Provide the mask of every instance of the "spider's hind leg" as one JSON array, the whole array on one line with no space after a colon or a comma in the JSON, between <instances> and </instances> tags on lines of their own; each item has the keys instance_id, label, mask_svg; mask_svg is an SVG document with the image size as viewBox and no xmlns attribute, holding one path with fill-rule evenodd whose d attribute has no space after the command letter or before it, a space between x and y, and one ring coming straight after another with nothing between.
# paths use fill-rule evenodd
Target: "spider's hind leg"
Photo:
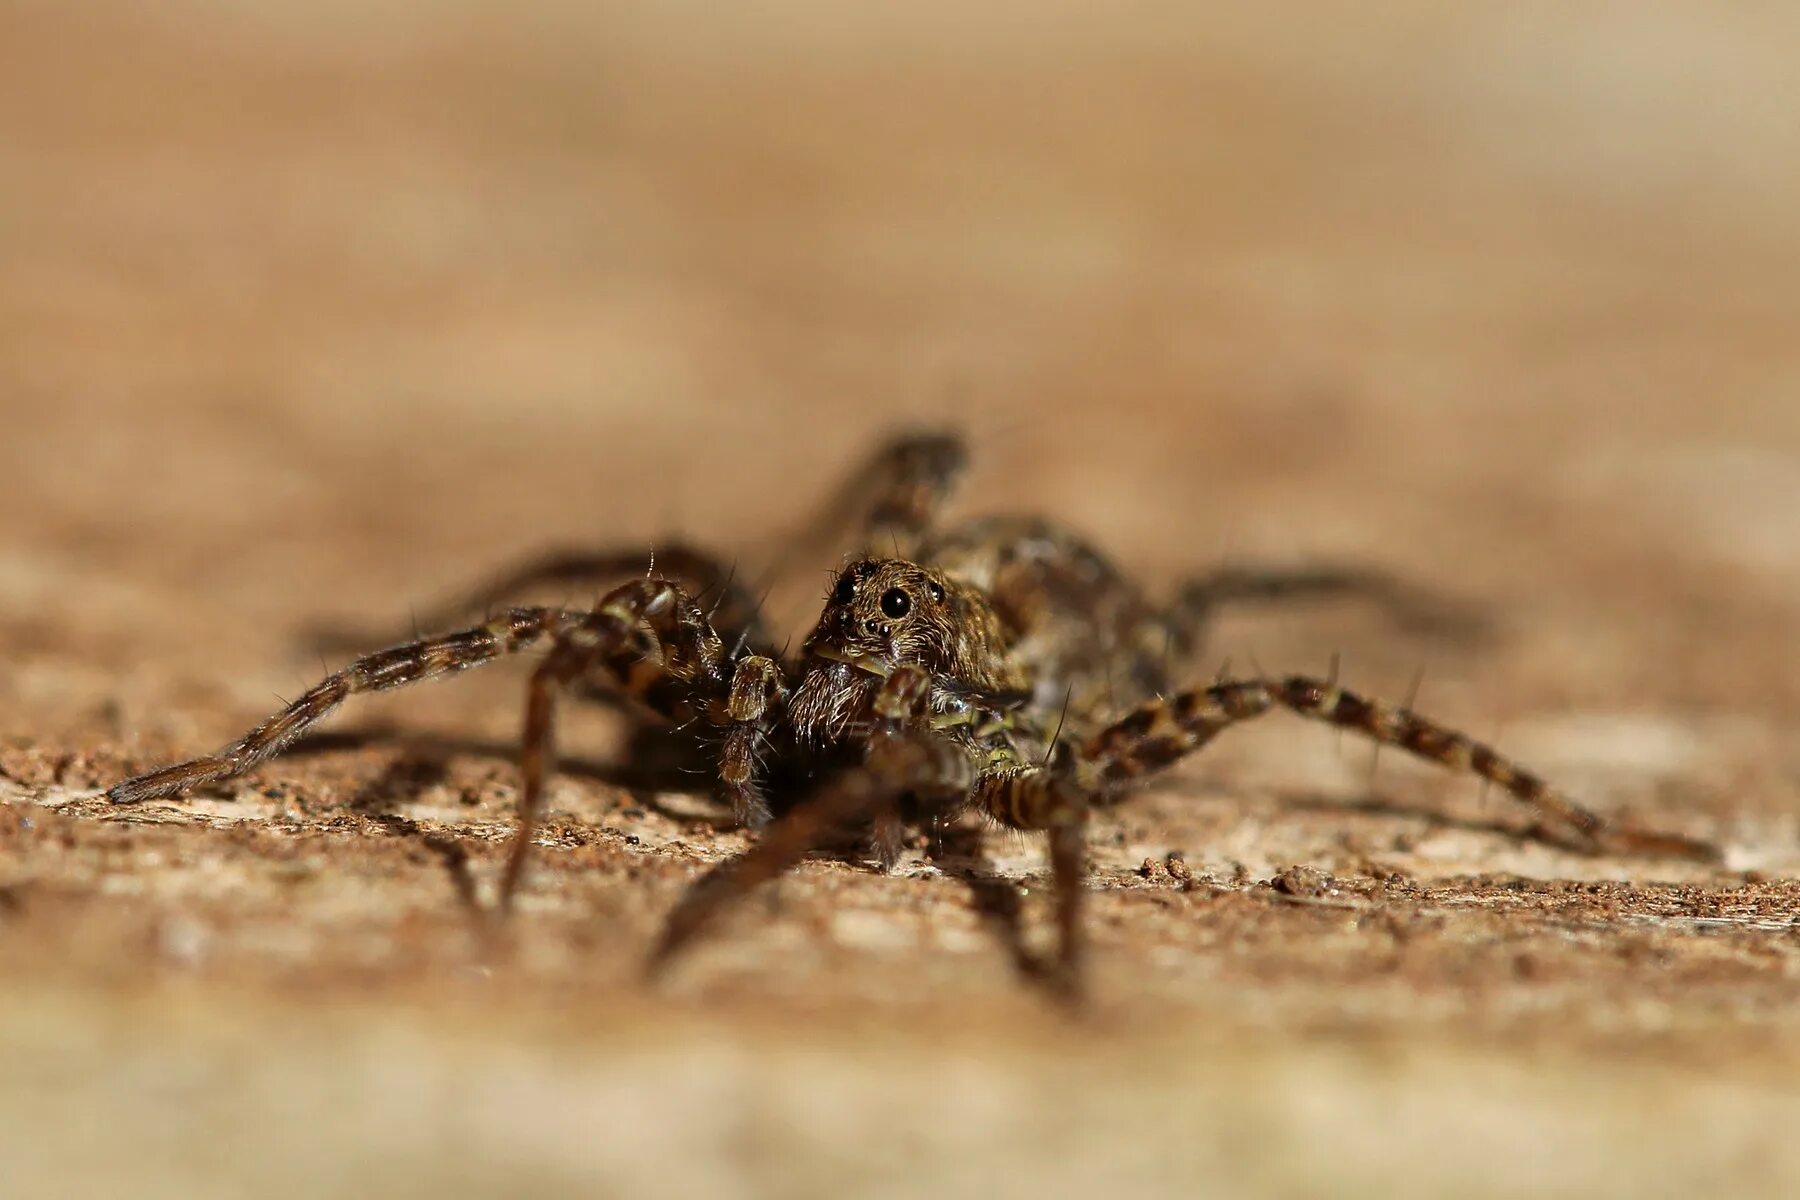
<instances>
[{"instance_id":1,"label":"spider's hind leg","mask_svg":"<svg viewBox=\"0 0 1800 1200\"><path fill-rule=\"evenodd\" d=\"M498 573L415 616L415 624L426 628L447 626L520 599L535 589L554 587L566 589L612 587L634 577L671 580L705 605L711 626L727 641L762 648L770 644L756 596L728 562L684 543L672 541L664 544L547 551ZM322 650L341 650L365 644L366 638L352 631L320 628L309 635L310 644Z\"/></svg>"},{"instance_id":2,"label":"spider's hind leg","mask_svg":"<svg viewBox=\"0 0 1800 1200\"><path fill-rule=\"evenodd\" d=\"M861 540L865 553L883 555L898 553L898 557L914 557L918 544L935 526L967 463L967 450L959 436L940 433L923 433L894 439L878 452L867 475L872 488Z\"/></svg>"},{"instance_id":3,"label":"spider's hind leg","mask_svg":"<svg viewBox=\"0 0 1800 1200\"><path fill-rule=\"evenodd\" d=\"M1191 579L1179 587L1163 618L1170 646L1179 657L1190 658L1203 650L1207 630L1222 608L1361 599L1375 606L1393 625L1411 632L1474 641L1491 632L1489 620L1472 608L1380 570L1346 566L1318 565L1307 567L1224 567Z\"/></svg>"},{"instance_id":4,"label":"spider's hind leg","mask_svg":"<svg viewBox=\"0 0 1800 1200\"><path fill-rule=\"evenodd\" d=\"M867 556L912 558L923 539L936 527L943 509L963 474L968 452L960 436L937 430L897 435L880 444L835 491L813 519L792 536L765 573L765 578L777 578L805 557L832 558L841 554L847 541L854 552Z\"/></svg>"}]
</instances>

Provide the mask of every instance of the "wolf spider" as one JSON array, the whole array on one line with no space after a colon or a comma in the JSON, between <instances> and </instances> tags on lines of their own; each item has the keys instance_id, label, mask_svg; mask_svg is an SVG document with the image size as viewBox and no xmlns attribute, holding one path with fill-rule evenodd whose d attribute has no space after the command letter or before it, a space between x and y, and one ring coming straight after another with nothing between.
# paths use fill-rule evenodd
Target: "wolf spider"
<instances>
[{"instance_id":1,"label":"wolf spider","mask_svg":"<svg viewBox=\"0 0 1800 1200\"><path fill-rule=\"evenodd\" d=\"M1428 605L1383 576L1349 570L1225 571L1188 583L1170 604L1156 605L1078 537L1042 519L996 516L945 526L938 515L966 460L958 439L937 434L903 437L883 446L833 507L860 525L862 551L836 574L817 624L794 656L776 648L750 593L721 562L690 548L557 558L502 580L490 593L550 580L621 574L649 558L652 572L613 588L589 610L517 606L478 626L359 657L222 751L119 782L106 795L119 805L163 797L241 774L276 754L353 694L403 686L539 647L548 650L529 679L524 721L518 825L498 888L499 912L511 910L543 806L557 699L567 690L627 696L650 715L704 731L716 755L718 787L740 821L762 832L751 850L694 886L672 912L650 957L652 970L667 962L731 900L781 873L844 829L865 830L884 870L897 862L907 827L972 811L1003 827L1048 836L1059 950L1048 976L1070 996L1080 992L1084 951L1082 912L1087 817L1237 723L1281 707L1489 781L1532 808L1570 843L1593 850L1610 837L1607 824L1488 747L1423 716L1310 677L1240 678L1184 687L1170 665L1194 659L1212 611L1234 601L1367 593L1410 621L1432 621ZM1656 850L1705 851L1699 844L1649 835L1616 835Z\"/></svg>"}]
</instances>

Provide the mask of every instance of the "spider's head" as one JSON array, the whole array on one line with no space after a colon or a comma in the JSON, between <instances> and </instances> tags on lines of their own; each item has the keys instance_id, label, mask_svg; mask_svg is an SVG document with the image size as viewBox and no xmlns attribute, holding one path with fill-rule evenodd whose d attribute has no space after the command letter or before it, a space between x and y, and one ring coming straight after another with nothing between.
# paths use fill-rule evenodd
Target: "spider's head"
<instances>
[{"instance_id":1,"label":"spider's head","mask_svg":"<svg viewBox=\"0 0 1800 1200\"><path fill-rule=\"evenodd\" d=\"M958 631L958 610L944 581L926 568L904 560L863 560L850 564L837 578L818 623L803 649L810 656L844 664L873 675L887 675L897 663L918 664L936 673L951 669Z\"/></svg>"},{"instance_id":2,"label":"spider's head","mask_svg":"<svg viewBox=\"0 0 1800 1200\"><path fill-rule=\"evenodd\" d=\"M803 647L807 660L802 681L789 702L789 714L802 739L826 744L846 736L863 717L883 678L901 664L922 667L934 677L934 685L988 692L1012 691L1020 687L1000 620L982 592L920 565L900 559L854 561L836 578L817 625Z\"/></svg>"}]
</instances>

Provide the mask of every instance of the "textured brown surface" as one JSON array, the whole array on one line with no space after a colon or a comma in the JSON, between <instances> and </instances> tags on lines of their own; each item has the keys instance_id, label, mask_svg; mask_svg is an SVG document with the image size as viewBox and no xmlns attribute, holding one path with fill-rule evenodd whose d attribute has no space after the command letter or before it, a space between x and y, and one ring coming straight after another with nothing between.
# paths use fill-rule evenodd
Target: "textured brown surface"
<instances>
[{"instance_id":1,"label":"textured brown surface","mask_svg":"<svg viewBox=\"0 0 1800 1200\"><path fill-rule=\"evenodd\" d=\"M1294 1194L1792 1194L1800 1039L1800 761L1794 739L1800 488L1800 141L1787 9L1472 5L1145 7L1094 21L1075 6L914 5L882 18L825 5L703 6L22 3L0 23L0 1161L12 1195L470 1194L681 1188L692 1194L1103 1194L1141 1188ZM966 508L1043 508L1076 523L1154 582L1224 558L1370 562L1490 607L1499 636L1479 647L1407 638L1354 607L1238 618L1219 629L1215 657L1316 671L1340 649L1347 683L1398 698L1422 667L1421 708L1490 737L1600 810L1726 843L1726 868L1588 859L1522 840L1506 801L1385 755L1371 789L1365 748L1280 716L1230 738L1101 826L1094 903L1099 1011L1071 1027L1023 990L967 887L914 862L892 878L822 861L741 912L654 996L633 984L634 965L682 886L743 839L710 829L704 794L642 796L617 785L611 718L574 719L539 866L509 940L483 942L458 889L490 890L508 825L522 675L510 666L358 706L335 741L206 799L109 812L83 798L124 771L225 741L318 674L309 627L404 633L408 614L533 547L682 533L761 561L879 430L955 416L979 455ZM1036 939L1039 855L1006 847ZM797 624L817 592L811 563L776 603ZM1193 887L1159 864L1181 850Z\"/></svg>"}]
</instances>

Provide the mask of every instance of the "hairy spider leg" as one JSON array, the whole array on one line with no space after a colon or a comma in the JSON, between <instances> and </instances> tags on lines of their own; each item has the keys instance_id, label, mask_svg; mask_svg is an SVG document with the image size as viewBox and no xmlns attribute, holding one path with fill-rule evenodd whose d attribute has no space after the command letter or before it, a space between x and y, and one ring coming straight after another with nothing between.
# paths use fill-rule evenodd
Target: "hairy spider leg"
<instances>
[{"instance_id":1,"label":"hairy spider leg","mask_svg":"<svg viewBox=\"0 0 1800 1200\"><path fill-rule=\"evenodd\" d=\"M893 440L878 453L870 479L872 493L862 531L860 552L871 555L887 554L910 559L915 557L920 541L932 530L964 472L969 457L960 436L926 432Z\"/></svg>"},{"instance_id":2,"label":"hairy spider leg","mask_svg":"<svg viewBox=\"0 0 1800 1200\"><path fill-rule=\"evenodd\" d=\"M115 804L128 804L169 796L241 774L276 755L352 695L401 687L474 667L563 638L589 616L582 612L542 607L517 607L478 627L405 644L366 655L320 681L279 712L217 752L132 777L109 788L107 798Z\"/></svg>"},{"instance_id":3,"label":"hairy spider leg","mask_svg":"<svg viewBox=\"0 0 1800 1200\"><path fill-rule=\"evenodd\" d=\"M911 552L933 527L964 473L968 456L962 437L948 432L917 432L895 436L881 443L871 455L860 463L807 524L794 534L760 577L765 585L785 574L792 565L807 558L832 558L848 550L870 556L914 557Z\"/></svg>"},{"instance_id":4,"label":"hairy spider leg","mask_svg":"<svg viewBox=\"0 0 1800 1200\"><path fill-rule=\"evenodd\" d=\"M1279 708L1361 734L1447 768L1480 777L1537 811L1546 820L1561 827L1572 847L1591 852L1615 845L1704 860L1717 858L1717 848L1690 839L1617 828L1548 785L1543 779L1475 739L1409 709L1358 695L1329 682L1301 676L1227 681L1149 702L1088 739L1069 763L1073 777L1085 793L1097 799L1116 795L1130 784L1200 748L1227 727Z\"/></svg>"},{"instance_id":5,"label":"hairy spider leg","mask_svg":"<svg viewBox=\"0 0 1800 1200\"><path fill-rule=\"evenodd\" d=\"M780 690L779 673L769 659L747 654L733 663L699 603L672 581L646 578L617 587L591 612L521 607L481 626L367 655L315 685L291 704L219 752L122 781L106 793L113 803L133 803L170 795L241 774L278 753L354 694L399 688L548 644L551 652L533 674L528 693L521 765L520 824L502 881L501 904L507 907L520 881L543 802L544 783L550 767L555 692L576 680L611 686L673 723L701 719L726 728L727 745L749 746L749 758ZM736 806L759 804L750 770L723 781Z\"/></svg>"}]
</instances>

